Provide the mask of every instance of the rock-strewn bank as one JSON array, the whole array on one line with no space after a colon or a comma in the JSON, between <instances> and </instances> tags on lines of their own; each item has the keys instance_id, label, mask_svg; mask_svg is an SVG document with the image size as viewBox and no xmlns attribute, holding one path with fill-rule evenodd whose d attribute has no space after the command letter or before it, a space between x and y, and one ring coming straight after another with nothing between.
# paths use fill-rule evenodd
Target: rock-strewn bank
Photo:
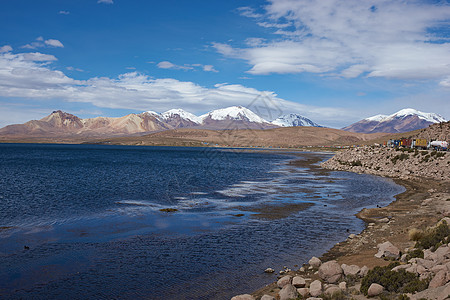
<instances>
[{"instance_id":1,"label":"rock-strewn bank","mask_svg":"<svg viewBox=\"0 0 450 300\"><path fill-rule=\"evenodd\" d=\"M340 152L320 166L329 169L371 174L390 177L408 189L403 193L396 196L396 200L388 206L381 208L365 209L357 215L367 223L366 229L359 235L350 235L348 239L336 245L322 257L319 264L315 258L297 270L281 271L277 282L269 285L250 295L243 295L234 299L365 299L372 297L376 299L448 299L450 292L450 246L448 238L432 247L413 248L417 246L412 233L426 233L442 219L449 221L450 211L450 153L426 151L406 151L382 148L363 147ZM413 288L403 287L394 291L392 285L383 286L377 282L377 274L389 274L397 282L408 279ZM415 289L424 290L419 293L408 291ZM389 264L396 260L395 266Z\"/></svg>"},{"instance_id":2,"label":"rock-strewn bank","mask_svg":"<svg viewBox=\"0 0 450 300\"><path fill-rule=\"evenodd\" d=\"M449 180L450 176L450 153L425 150L400 149L366 146L368 147L360 147L336 153L336 155L329 160L320 165L327 169L356 172L403 179L430 178L440 180Z\"/></svg>"}]
</instances>

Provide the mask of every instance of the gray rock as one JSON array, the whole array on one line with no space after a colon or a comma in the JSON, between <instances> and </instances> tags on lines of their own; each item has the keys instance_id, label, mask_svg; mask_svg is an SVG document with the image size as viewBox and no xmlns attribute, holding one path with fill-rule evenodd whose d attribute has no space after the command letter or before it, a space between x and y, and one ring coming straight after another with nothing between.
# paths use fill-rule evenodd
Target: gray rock
<instances>
[{"instance_id":1,"label":"gray rock","mask_svg":"<svg viewBox=\"0 0 450 300\"><path fill-rule=\"evenodd\" d=\"M380 244L378 244L378 253L374 255L376 256L374 257L380 258L384 257L398 259L399 257L400 252L398 248L388 241L387 242Z\"/></svg>"},{"instance_id":2,"label":"gray rock","mask_svg":"<svg viewBox=\"0 0 450 300\"><path fill-rule=\"evenodd\" d=\"M306 286L306 281L303 277L299 276L295 276L292 280L292 285L293 285L297 288L302 288Z\"/></svg>"},{"instance_id":3,"label":"gray rock","mask_svg":"<svg viewBox=\"0 0 450 300\"><path fill-rule=\"evenodd\" d=\"M328 295L333 296L333 295L342 293L342 291L339 287L335 286L331 286L329 287L325 290L325 294Z\"/></svg>"},{"instance_id":4,"label":"gray rock","mask_svg":"<svg viewBox=\"0 0 450 300\"><path fill-rule=\"evenodd\" d=\"M415 294L410 296L411 300L427 299L434 300L442 300L447 299L450 294L450 282L443 286L435 288L430 288L421 292Z\"/></svg>"},{"instance_id":5,"label":"gray rock","mask_svg":"<svg viewBox=\"0 0 450 300\"><path fill-rule=\"evenodd\" d=\"M342 291L346 291L347 289L347 283L345 282L341 282L339 283L339 287Z\"/></svg>"},{"instance_id":6,"label":"gray rock","mask_svg":"<svg viewBox=\"0 0 450 300\"><path fill-rule=\"evenodd\" d=\"M368 295L369 297L373 297L378 295L382 293L384 289L384 287L378 284L374 283L372 283L369 288L368 291Z\"/></svg>"},{"instance_id":7,"label":"gray rock","mask_svg":"<svg viewBox=\"0 0 450 300\"><path fill-rule=\"evenodd\" d=\"M447 273L445 270L441 270L436 274L430 282L429 284L429 288L435 288L446 285L447 280Z\"/></svg>"},{"instance_id":8,"label":"gray rock","mask_svg":"<svg viewBox=\"0 0 450 300\"><path fill-rule=\"evenodd\" d=\"M342 264L341 267L343 271L345 276L356 276L360 271L360 267L356 265L350 265Z\"/></svg>"},{"instance_id":9,"label":"gray rock","mask_svg":"<svg viewBox=\"0 0 450 300\"><path fill-rule=\"evenodd\" d=\"M305 300L323 300L323 298L310 297Z\"/></svg>"},{"instance_id":10,"label":"gray rock","mask_svg":"<svg viewBox=\"0 0 450 300\"><path fill-rule=\"evenodd\" d=\"M367 275L369 270L367 266L363 266L360 270L359 275L361 277L363 277Z\"/></svg>"},{"instance_id":11,"label":"gray rock","mask_svg":"<svg viewBox=\"0 0 450 300\"><path fill-rule=\"evenodd\" d=\"M291 284L292 278L293 277L289 275L285 275L287 276L284 276L277 281L277 285L279 288L283 288L285 285L290 284Z\"/></svg>"},{"instance_id":12,"label":"gray rock","mask_svg":"<svg viewBox=\"0 0 450 300\"><path fill-rule=\"evenodd\" d=\"M338 282L341 278L343 273L343 271L341 267L336 261L332 260L325 263L320 266L318 271L319 277L328 283L334 283Z\"/></svg>"},{"instance_id":13,"label":"gray rock","mask_svg":"<svg viewBox=\"0 0 450 300\"><path fill-rule=\"evenodd\" d=\"M309 293L309 289L307 288L298 288L297 291L304 299Z\"/></svg>"},{"instance_id":14,"label":"gray rock","mask_svg":"<svg viewBox=\"0 0 450 300\"><path fill-rule=\"evenodd\" d=\"M233 300L254 300L256 299L252 296L248 294L242 294L244 295L239 295L235 296L232 298L230 299Z\"/></svg>"},{"instance_id":15,"label":"gray rock","mask_svg":"<svg viewBox=\"0 0 450 300\"><path fill-rule=\"evenodd\" d=\"M310 284L309 291L310 295L314 297L319 296L321 293L322 295L322 285L321 281L317 280L315 280Z\"/></svg>"},{"instance_id":16,"label":"gray rock","mask_svg":"<svg viewBox=\"0 0 450 300\"><path fill-rule=\"evenodd\" d=\"M280 299L281 300L283 300L296 299L298 296L299 295L296 288L292 285L290 284L286 284L281 290L278 294Z\"/></svg>"},{"instance_id":17,"label":"gray rock","mask_svg":"<svg viewBox=\"0 0 450 300\"><path fill-rule=\"evenodd\" d=\"M266 268L264 272L269 273L273 273L276 271L272 268L267 268L267 270Z\"/></svg>"},{"instance_id":18,"label":"gray rock","mask_svg":"<svg viewBox=\"0 0 450 300\"><path fill-rule=\"evenodd\" d=\"M268 295L263 295L260 300L276 300L276 298L272 296Z\"/></svg>"},{"instance_id":19,"label":"gray rock","mask_svg":"<svg viewBox=\"0 0 450 300\"><path fill-rule=\"evenodd\" d=\"M312 257L309 261L310 262L308 262L311 267L316 268L320 267L320 266L322 263L320 259L316 257Z\"/></svg>"}]
</instances>

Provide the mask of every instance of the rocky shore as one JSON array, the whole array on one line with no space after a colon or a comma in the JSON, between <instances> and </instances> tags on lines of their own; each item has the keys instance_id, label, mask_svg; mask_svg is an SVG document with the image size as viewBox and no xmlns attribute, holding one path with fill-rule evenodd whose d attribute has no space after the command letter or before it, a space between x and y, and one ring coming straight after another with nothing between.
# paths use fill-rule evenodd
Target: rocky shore
<instances>
[{"instance_id":1,"label":"rocky shore","mask_svg":"<svg viewBox=\"0 0 450 300\"><path fill-rule=\"evenodd\" d=\"M396 200L388 206L362 210L357 216L366 222L366 229L358 235L351 234L346 240L336 245L320 258L313 258L296 270L289 269L275 270L268 268L266 272L278 272L278 281L271 284L253 293L235 296L231 300L313 299L450 299L450 212L450 153L422 150L416 151L369 147L360 147L339 152L331 159L321 164L323 168L334 170L347 171L390 177L406 188L405 192L396 196Z\"/></svg>"}]
</instances>

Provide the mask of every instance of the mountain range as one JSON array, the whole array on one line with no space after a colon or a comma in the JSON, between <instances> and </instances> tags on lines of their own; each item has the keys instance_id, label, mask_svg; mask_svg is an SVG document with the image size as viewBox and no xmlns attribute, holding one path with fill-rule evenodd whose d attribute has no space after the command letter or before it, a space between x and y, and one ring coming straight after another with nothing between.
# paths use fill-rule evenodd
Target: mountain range
<instances>
[{"instance_id":1,"label":"mountain range","mask_svg":"<svg viewBox=\"0 0 450 300\"><path fill-rule=\"evenodd\" d=\"M9 125L0 129L0 135L5 136L31 137L58 136L83 136L88 137L138 135L148 133L180 128L191 128L221 130L226 129L265 129L290 126L320 126L310 120L297 114L290 114L279 118L272 122L267 121L245 107L239 106L234 106L226 108L214 110L201 116L197 116L181 109L172 109L160 114L152 111L148 111L137 114L130 114L119 118L101 117L82 119L72 114L58 110L39 120L34 120L21 124Z\"/></svg>"},{"instance_id":2,"label":"mountain range","mask_svg":"<svg viewBox=\"0 0 450 300\"><path fill-rule=\"evenodd\" d=\"M225 108L214 110L203 115L197 116L181 109L172 109L160 114L153 111L147 111L137 114L131 114L121 117L101 117L82 119L72 114L58 110L39 120L33 120L23 124L9 125L0 129L0 136L17 138L30 137L78 137L93 138L107 136L126 136L141 135L174 129L187 128L218 130L230 129L267 129L283 127L323 127L299 114L290 113L280 117L270 122L262 118L247 108L240 106L233 106ZM425 113L414 109L408 108L399 111L391 115L378 115L367 118L343 128L343 130L358 133L393 133L410 131L427 127L431 124L447 121L441 116L433 113Z\"/></svg>"},{"instance_id":3,"label":"mountain range","mask_svg":"<svg viewBox=\"0 0 450 300\"><path fill-rule=\"evenodd\" d=\"M425 113L411 108L407 108L390 115L377 115L367 118L343 128L342 129L347 131L361 133L378 133L382 132L387 133L395 133L406 132L428 127L430 125L442 122L446 122L446 119L439 115L434 113Z\"/></svg>"}]
</instances>

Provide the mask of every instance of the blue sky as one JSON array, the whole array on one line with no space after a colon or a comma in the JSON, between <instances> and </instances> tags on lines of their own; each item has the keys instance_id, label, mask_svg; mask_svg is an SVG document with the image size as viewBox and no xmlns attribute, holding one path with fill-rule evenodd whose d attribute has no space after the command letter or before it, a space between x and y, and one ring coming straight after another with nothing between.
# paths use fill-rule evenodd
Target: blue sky
<instances>
[{"instance_id":1,"label":"blue sky","mask_svg":"<svg viewBox=\"0 0 450 300\"><path fill-rule=\"evenodd\" d=\"M284 113L299 113L322 125L339 128L374 114L390 114L408 106L426 112L435 112L450 119L450 4L446 1L275 0L265 1L213 0L169 1L101 0L13 0L0 3L0 126L42 118L54 110L60 109L84 118L100 116L118 116L150 110L160 112L173 108L181 108L198 115L214 109L235 105L251 106L252 101L262 95Z\"/></svg>"}]
</instances>

